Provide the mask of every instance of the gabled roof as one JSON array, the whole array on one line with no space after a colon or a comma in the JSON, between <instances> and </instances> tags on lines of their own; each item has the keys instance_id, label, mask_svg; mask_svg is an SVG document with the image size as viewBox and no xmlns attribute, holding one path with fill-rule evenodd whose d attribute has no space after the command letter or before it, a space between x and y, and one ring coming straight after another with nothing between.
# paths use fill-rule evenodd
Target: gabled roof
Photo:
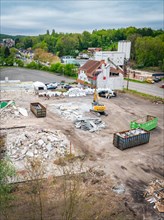
<instances>
[{"instance_id":1,"label":"gabled roof","mask_svg":"<svg viewBox=\"0 0 164 220\"><path fill-rule=\"evenodd\" d=\"M92 77L93 77L93 74L98 70L96 69L100 68L103 62L102 61L88 60L81 68L80 66L80 70L82 70L86 72L87 76Z\"/></svg>"}]
</instances>

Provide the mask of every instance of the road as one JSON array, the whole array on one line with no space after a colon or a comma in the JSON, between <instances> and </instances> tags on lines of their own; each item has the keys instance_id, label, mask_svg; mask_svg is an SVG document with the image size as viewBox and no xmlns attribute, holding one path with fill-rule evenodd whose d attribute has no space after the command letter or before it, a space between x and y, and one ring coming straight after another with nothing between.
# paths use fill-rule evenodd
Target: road
<instances>
[{"instance_id":1,"label":"road","mask_svg":"<svg viewBox=\"0 0 164 220\"><path fill-rule=\"evenodd\" d=\"M34 70L22 68L12 67L10 68L4 68L0 69L0 80L5 80L5 77L8 77L9 80L20 80L21 82L34 81L32 82L38 81L45 82L43 83L54 82L61 82L61 80L65 80L67 82L71 82L75 81L75 80L68 78L64 76L62 76L55 74L49 73L45 71Z\"/></svg>"},{"instance_id":2,"label":"road","mask_svg":"<svg viewBox=\"0 0 164 220\"><path fill-rule=\"evenodd\" d=\"M164 98L164 89L160 88L160 87L162 84L162 82L157 83L153 84L138 83L129 81L129 86L128 88L132 90L137 90L135 91L141 92L146 94L150 94L151 95L160 97ZM124 84L124 88L127 88L127 82L125 79Z\"/></svg>"},{"instance_id":3,"label":"road","mask_svg":"<svg viewBox=\"0 0 164 220\"><path fill-rule=\"evenodd\" d=\"M45 83L52 82L61 82L61 80L65 80L65 82L71 82L76 81L67 77L55 74L49 73L45 71L34 70L22 68L12 67L10 68L1 68L0 71L0 80L5 80L5 77L8 77L9 80L19 80L22 82L29 82L40 81ZM163 98L164 96L164 89L160 88L161 82L153 84L143 84L139 83L129 82L129 89L135 90L148 94L161 97ZM128 81L124 81L124 86L126 89L127 82ZM3 89L3 84L1 84L1 89ZM25 85L21 86L24 87L24 86ZM28 85L25 86L28 87Z\"/></svg>"}]
</instances>

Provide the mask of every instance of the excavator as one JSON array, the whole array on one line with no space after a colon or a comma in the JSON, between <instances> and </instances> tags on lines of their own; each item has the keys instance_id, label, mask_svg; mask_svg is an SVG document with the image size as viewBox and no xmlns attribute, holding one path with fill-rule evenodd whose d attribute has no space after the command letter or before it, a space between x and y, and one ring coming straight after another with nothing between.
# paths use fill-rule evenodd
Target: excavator
<instances>
[{"instance_id":1,"label":"excavator","mask_svg":"<svg viewBox=\"0 0 164 220\"><path fill-rule=\"evenodd\" d=\"M104 111L106 110L106 106L102 104L101 105L98 101L99 97L96 89L95 88L94 95L92 105L92 109L89 110L94 113L98 116L103 115L108 116L108 114Z\"/></svg>"}]
</instances>

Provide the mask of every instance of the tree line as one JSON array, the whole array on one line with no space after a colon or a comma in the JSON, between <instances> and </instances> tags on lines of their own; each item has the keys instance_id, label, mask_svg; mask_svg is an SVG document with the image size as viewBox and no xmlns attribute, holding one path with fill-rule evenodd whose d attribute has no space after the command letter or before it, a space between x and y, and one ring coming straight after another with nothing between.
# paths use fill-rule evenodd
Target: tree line
<instances>
[{"instance_id":1,"label":"tree line","mask_svg":"<svg viewBox=\"0 0 164 220\"><path fill-rule=\"evenodd\" d=\"M94 30L91 32L85 31L82 33L58 33L54 30L50 33L49 29L45 34L34 36L14 36L13 38L15 41L15 47L19 49L21 48L24 49L31 48L34 50L40 48L46 51L54 54L60 57L64 55L71 55L75 57L82 51L87 51L88 47L100 47L104 50L117 50L118 41L123 40L130 40L132 44L131 51L131 60L135 62L137 66L145 67L150 66L159 66L163 71L164 61L164 30L154 30L150 28L144 28L128 27L126 28L115 29L111 29L105 30L106 29L98 30Z\"/></svg>"}]
</instances>

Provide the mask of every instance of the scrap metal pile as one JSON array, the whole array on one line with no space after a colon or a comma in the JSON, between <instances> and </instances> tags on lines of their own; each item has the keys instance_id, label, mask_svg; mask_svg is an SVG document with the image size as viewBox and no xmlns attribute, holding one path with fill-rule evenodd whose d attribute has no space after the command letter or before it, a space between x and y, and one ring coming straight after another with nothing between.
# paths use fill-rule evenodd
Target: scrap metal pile
<instances>
[{"instance_id":1,"label":"scrap metal pile","mask_svg":"<svg viewBox=\"0 0 164 220\"><path fill-rule=\"evenodd\" d=\"M121 132L116 134L123 138L132 137L132 136L146 133L144 130L140 129L132 129L134 130L130 130L126 132Z\"/></svg>"},{"instance_id":2,"label":"scrap metal pile","mask_svg":"<svg viewBox=\"0 0 164 220\"><path fill-rule=\"evenodd\" d=\"M162 180L157 179L153 181L149 184L149 185L147 189L145 191L144 196L147 201L152 204L154 204L154 208L158 210L159 212L163 213L164 211L164 181Z\"/></svg>"},{"instance_id":3,"label":"scrap metal pile","mask_svg":"<svg viewBox=\"0 0 164 220\"><path fill-rule=\"evenodd\" d=\"M103 122L102 121L100 118L79 118L81 119L76 119L74 122L76 128L81 129L87 131L85 130L92 132L93 132L103 129L101 128L105 128L105 123Z\"/></svg>"}]
</instances>

